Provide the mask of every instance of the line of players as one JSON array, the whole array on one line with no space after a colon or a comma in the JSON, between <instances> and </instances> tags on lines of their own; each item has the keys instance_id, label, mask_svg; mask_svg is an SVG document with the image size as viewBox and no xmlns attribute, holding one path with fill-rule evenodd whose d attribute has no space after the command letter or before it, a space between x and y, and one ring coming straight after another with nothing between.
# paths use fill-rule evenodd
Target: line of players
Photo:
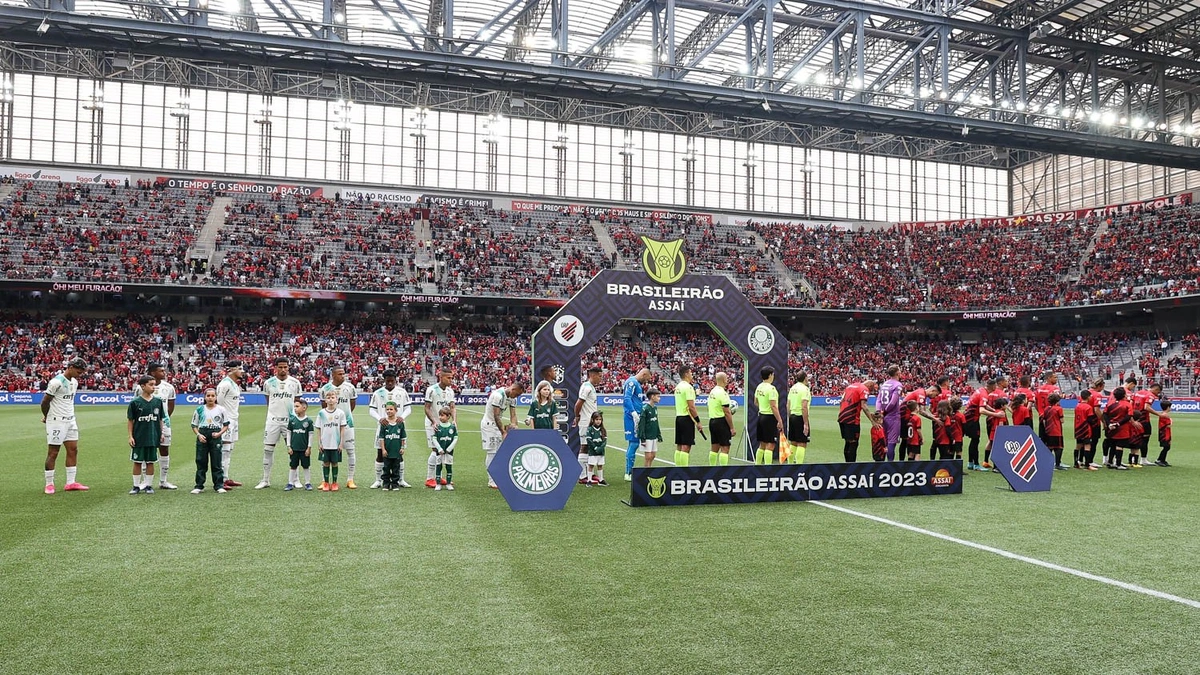
<instances>
[{"instance_id":1,"label":"line of players","mask_svg":"<svg viewBox=\"0 0 1200 675\"><path fill-rule=\"evenodd\" d=\"M315 430L322 434L320 460L332 470L323 487L333 492L339 489L335 471L344 451L348 461L346 487L354 490L356 462L354 411L357 405L357 388L345 378L344 367L333 367L330 381L319 389L325 405L311 429L306 425L300 380L290 376L287 358L276 358L273 373L262 389L268 400L263 449L263 473L256 489L270 488L276 446L296 436L295 448ZM154 493L154 464L158 464L158 489L177 490L169 478L172 435L171 419L177 398L161 364L154 363L140 380L127 411L129 438L135 478L132 493ZM217 387L205 391L205 401L192 415L191 431L196 437L197 478L194 493L202 492L211 465L213 488L218 494L243 485L229 474L234 447L239 438L239 415L245 372L243 362L235 360L225 363L225 375ZM48 383L41 405L48 447L45 469L45 494L55 493L55 469L60 449L66 449L66 491L85 491L89 488L77 481L78 426L73 406L79 378L88 371L88 363L76 357ZM384 385L371 394L369 414L375 422L375 481L370 488L405 488L403 452L407 444L403 423L411 413L412 401L393 370L384 371ZM426 487L452 490L453 451L457 441L457 410L451 370L441 370L437 382L426 388L424 402L425 429L429 451ZM299 482L297 467L309 468L311 453L297 454L289 447L289 489L302 486L312 490L311 481ZM400 424L388 439L388 424ZM389 452L389 440L400 442Z\"/></svg>"},{"instance_id":2,"label":"line of players","mask_svg":"<svg viewBox=\"0 0 1200 675\"><path fill-rule=\"evenodd\" d=\"M921 431L923 418L929 420L932 429L929 458L961 459L964 439L968 439L967 469L986 472L992 469L991 454L996 431L1003 424L1033 426L1036 414L1038 435L1054 454L1058 471L1070 468L1063 463L1064 441L1064 416L1060 401L1067 396L1060 390L1056 373L1047 372L1035 390L1029 377L1024 375L1013 388L1005 375L987 381L971 395L964 405L960 397L949 395L948 378L940 378L935 384L906 393L898 380L899 366L891 365L882 386L873 380L850 384L843 393L838 419L846 462L857 461L861 417L867 417L871 425L872 457L877 461L920 458L924 441ZM1103 450L1104 466L1119 470L1142 467L1147 462L1152 416L1157 417L1160 452L1154 465L1168 467L1167 455L1171 446L1171 401L1163 395L1159 383L1138 390L1136 378L1131 377L1113 391L1105 391L1103 379L1094 381L1089 389L1069 396L1078 399L1074 414L1074 468L1092 470L1102 468L1094 461L1098 447ZM877 393L876 410L867 411L867 398ZM1129 464L1123 463L1125 450L1129 450ZM1159 400L1161 412L1151 406ZM984 443L982 463L978 451Z\"/></svg>"}]
</instances>

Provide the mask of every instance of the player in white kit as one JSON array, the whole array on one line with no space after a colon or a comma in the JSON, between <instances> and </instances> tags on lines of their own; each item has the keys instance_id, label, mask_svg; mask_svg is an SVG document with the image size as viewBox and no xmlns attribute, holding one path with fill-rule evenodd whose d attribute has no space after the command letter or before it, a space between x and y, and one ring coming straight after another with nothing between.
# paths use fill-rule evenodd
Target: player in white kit
<instances>
[{"instance_id":1,"label":"player in white kit","mask_svg":"<svg viewBox=\"0 0 1200 675\"><path fill-rule=\"evenodd\" d=\"M66 448L66 481L64 491L85 491L90 488L77 482L77 447L79 435L74 408L74 399L78 386L78 378L87 372L87 363L81 358L74 358L67 365L64 371L52 378L45 389L41 403L42 421L46 428L48 450L45 465L45 494L54 494L55 467L60 446Z\"/></svg>"},{"instance_id":2,"label":"player in white kit","mask_svg":"<svg viewBox=\"0 0 1200 675\"><path fill-rule=\"evenodd\" d=\"M399 418L405 421L411 413L411 400L407 392L398 382L396 372L390 368L383 372L384 386L378 389L372 394L369 412L375 423L375 436L373 444L377 451L375 466L376 481L369 488L374 489L382 488L383 462L383 449L382 440L379 436L380 420L386 418L385 404L391 402L396 404ZM412 487L404 480L405 468L405 463L402 457L399 466L399 487L404 488Z\"/></svg>"},{"instance_id":3,"label":"player in white kit","mask_svg":"<svg viewBox=\"0 0 1200 675\"><path fill-rule=\"evenodd\" d=\"M148 374L156 380L154 396L163 401L162 432L161 444L159 450L159 469L160 473L159 484L159 489L174 490L178 487L168 481L169 463L169 452L172 439L171 418L176 406L176 388L168 381L164 366L160 363L153 362L148 365Z\"/></svg>"},{"instance_id":4,"label":"player in white kit","mask_svg":"<svg viewBox=\"0 0 1200 675\"><path fill-rule=\"evenodd\" d=\"M226 375L218 385L216 389L217 395L217 404L224 409L227 413L230 424L227 430L222 436L222 465L225 489L230 489L242 486L242 483L232 479L230 471L232 453L236 442L239 437L239 409L242 391L241 384L246 376L241 360L231 360L226 363Z\"/></svg>"},{"instance_id":5,"label":"player in white kit","mask_svg":"<svg viewBox=\"0 0 1200 675\"><path fill-rule=\"evenodd\" d=\"M346 485L347 489L356 489L355 476L356 459L355 438L355 427L353 413L357 403L358 391L354 384L345 378L345 368L340 365L336 365L331 368L331 381L321 386L319 392L323 401L328 392L333 391L338 395L338 409L343 411L346 419L346 429L342 439L342 444L347 457L347 464Z\"/></svg>"},{"instance_id":6,"label":"player in white kit","mask_svg":"<svg viewBox=\"0 0 1200 675\"><path fill-rule=\"evenodd\" d=\"M264 435L263 466L262 480L256 485L255 490L270 487L270 477L273 465L274 448L282 439L286 445L288 437L287 423L292 413L294 400L302 394L302 388L298 379L290 377L288 361L285 357L277 357L274 362L274 375L264 383L263 391L267 398L268 409Z\"/></svg>"},{"instance_id":7,"label":"player in white kit","mask_svg":"<svg viewBox=\"0 0 1200 675\"><path fill-rule=\"evenodd\" d=\"M516 413L516 400L525 390L524 384L515 383L506 388L496 387L488 396L484 416L481 422L481 435L482 445L485 452L485 469L489 467L499 447L510 428L517 426ZM489 474L488 484L491 489L498 487ZM509 418L507 427L503 419L506 410Z\"/></svg>"},{"instance_id":8,"label":"player in white kit","mask_svg":"<svg viewBox=\"0 0 1200 675\"><path fill-rule=\"evenodd\" d=\"M451 411L451 421L457 426L457 416L455 392L452 386L453 374L449 368L443 368L438 375L438 382L429 386L425 391L424 403L425 430L430 454L427 464L427 478L425 485L429 488L435 488L438 483L435 479L436 469L439 458L436 438L440 421L438 417L440 409L447 408ZM440 482L443 486L447 485L447 480L443 478Z\"/></svg>"},{"instance_id":9,"label":"player in white kit","mask_svg":"<svg viewBox=\"0 0 1200 675\"><path fill-rule=\"evenodd\" d=\"M575 406L575 416L573 425L580 429L581 438L580 449L577 457L581 467L580 484L589 484L587 467L588 453L583 437L585 430L591 419L592 414L598 411L596 386L599 385L603 370L601 366L596 365L588 368L587 373L587 379L583 381L580 387L578 399Z\"/></svg>"}]
</instances>

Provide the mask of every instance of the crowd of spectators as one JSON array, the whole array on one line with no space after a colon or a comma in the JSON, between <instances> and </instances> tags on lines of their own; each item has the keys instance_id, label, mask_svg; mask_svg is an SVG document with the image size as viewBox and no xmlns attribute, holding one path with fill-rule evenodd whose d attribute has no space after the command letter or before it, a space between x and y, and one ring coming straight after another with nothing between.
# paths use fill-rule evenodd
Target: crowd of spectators
<instances>
[{"instance_id":1,"label":"crowd of spectators","mask_svg":"<svg viewBox=\"0 0 1200 675\"><path fill-rule=\"evenodd\" d=\"M199 391L218 382L224 362L235 357L247 363L246 390L255 392L270 375L273 358L287 356L307 392L327 381L330 367L343 364L349 378L365 392L380 386L384 369L395 369L402 383L420 392L441 367L453 369L458 389L480 391L512 381L531 381L530 339L540 324L528 319L503 319L487 324L464 322L428 322L423 325L402 319L361 316L286 321L211 317L184 325L169 317L138 315L98 318L11 313L0 315L0 391L39 391L70 357L81 356L93 366L80 384L84 389L126 391L152 360L164 363L179 391ZM942 375L950 378L953 394L968 395L981 380L1004 373L1015 380L1026 374L1036 382L1047 370L1058 373L1063 390L1078 391L1095 377L1120 378L1134 372L1144 381L1191 388L1200 377L1200 336L1191 333L1174 344L1144 333L1102 333L1020 337L992 334L970 335L932 334L899 327L855 335L815 335L790 343L790 375L805 371L814 394L838 396L849 382L880 377L890 363L900 364L904 383L932 383ZM718 370L730 373L729 393L743 393L744 359L708 327L624 322L595 344L581 360L580 369L597 364L605 368L599 390L618 394L624 380L645 365L652 370L652 384L669 394L681 365L693 366L698 391L708 391Z\"/></svg>"},{"instance_id":2,"label":"crowd of spectators","mask_svg":"<svg viewBox=\"0 0 1200 675\"><path fill-rule=\"evenodd\" d=\"M494 209L440 206L430 216L431 246L437 272L435 280L441 293L547 298L569 297L583 287L606 263L590 222L585 218L563 214L509 211Z\"/></svg>"},{"instance_id":3,"label":"crowd of spectators","mask_svg":"<svg viewBox=\"0 0 1200 675\"><path fill-rule=\"evenodd\" d=\"M1096 231L1096 221L1089 219L1050 225L1024 223L984 227L974 224L939 229L933 228L916 229L911 236L911 260L929 288L928 307L937 310L966 310L982 307L1051 307L1065 304L1071 290L1069 275L1078 272L1088 245Z\"/></svg>"},{"instance_id":4,"label":"crowd of spectators","mask_svg":"<svg viewBox=\"0 0 1200 675\"><path fill-rule=\"evenodd\" d=\"M919 282L913 264L914 255L907 239L891 231L849 231L828 226L811 228L788 224L769 223L752 225L766 243L769 254L778 256L785 266L804 279L812 287L812 297L797 293L797 302L827 309L859 309L914 310L924 308L926 300L924 286Z\"/></svg>"},{"instance_id":5,"label":"crowd of spectators","mask_svg":"<svg viewBox=\"0 0 1200 675\"><path fill-rule=\"evenodd\" d=\"M187 252L203 225L213 200L207 192L161 188L143 180L135 185L55 183L28 181L18 184L0 208L0 278L100 282L112 281L154 283L180 283L199 280L188 269Z\"/></svg>"},{"instance_id":6,"label":"crowd of spectators","mask_svg":"<svg viewBox=\"0 0 1200 675\"><path fill-rule=\"evenodd\" d=\"M1094 254L1076 288L1081 302L1100 303L1189 294L1200 292L1200 205L1189 205L1120 215L1111 220L1106 231L1096 239Z\"/></svg>"},{"instance_id":7,"label":"crowd of spectators","mask_svg":"<svg viewBox=\"0 0 1200 675\"><path fill-rule=\"evenodd\" d=\"M170 318L139 315L98 318L48 316L19 312L0 314L0 391L27 392L42 391L49 380L62 370L65 362L79 355L96 366L80 379L80 389L107 391L132 391L137 377L146 372L149 362L160 361L169 371L177 367L176 348L182 338L178 328Z\"/></svg>"},{"instance_id":8,"label":"crowd of spectators","mask_svg":"<svg viewBox=\"0 0 1200 675\"><path fill-rule=\"evenodd\" d=\"M392 292L416 292L558 299L574 294L600 270L613 264L640 267L643 234L660 240L683 239L690 272L728 275L755 304L869 310L970 310L1090 304L1200 293L1200 204L1042 224L1018 219L1011 223L960 223L928 228L854 230L783 223L755 223L745 229L690 216L632 218L603 212L590 214L509 211L444 204L431 209L428 239L416 236L412 210L395 205L293 194L235 195L216 240L217 255L206 278L190 268L187 253L204 224L216 192L168 188L143 180L132 185L25 182L14 182L0 208L0 278L103 282L110 281ZM617 254L609 257L594 233L593 218L609 233Z\"/></svg>"},{"instance_id":9,"label":"crowd of spectators","mask_svg":"<svg viewBox=\"0 0 1200 675\"><path fill-rule=\"evenodd\" d=\"M217 236L217 250L222 254L209 275L213 284L232 286L411 292L419 281L412 259L414 248L413 219L410 210L364 201L352 201L288 194L273 194L265 196L238 195L226 211L226 219Z\"/></svg>"}]
</instances>

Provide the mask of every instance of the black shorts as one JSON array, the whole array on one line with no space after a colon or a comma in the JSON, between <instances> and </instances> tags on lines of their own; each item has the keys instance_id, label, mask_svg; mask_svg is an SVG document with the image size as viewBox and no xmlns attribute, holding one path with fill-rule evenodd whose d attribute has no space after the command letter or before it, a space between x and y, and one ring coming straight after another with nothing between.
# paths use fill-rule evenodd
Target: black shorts
<instances>
[{"instance_id":1,"label":"black shorts","mask_svg":"<svg viewBox=\"0 0 1200 675\"><path fill-rule=\"evenodd\" d=\"M1092 430L1089 428L1081 433L1077 432L1075 435L1075 440L1078 445L1092 445L1094 438Z\"/></svg>"},{"instance_id":2,"label":"black shorts","mask_svg":"<svg viewBox=\"0 0 1200 675\"><path fill-rule=\"evenodd\" d=\"M917 455L921 454L922 449L920 445L907 445L905 446L907 454Z\"/></svg>"},{"instance_id":3,"label":"black shorts","mask_svg":"<svg viewBox=\"0 0 1200 675\"><path fill-rule=\"evenodd\" d=\"M1047 436L1045 430L1044 422L1039 415L1038 426L1037 425L1038 433L1038 437L1042 439L1045 443L1047 440ZM1032 427L1032 419L1029 422Z\"/></svg>"},{"instance_id":4,"label":"black shorts","mask_svg":"<svg viewBox=\"0 0 1200 675\"><path fill-rule=\"evenodd\" d=\"M1048 448L1053 451L1056 450L1062 450L1064 446L1064 436L1045 436L1045 442Z\"/></svg>"},{"instance_id":5,"label":"black shorts","mask_svg":"<svg viewBox=\"0 0 1200 675\"><path fill-rule=\"evenodd\" d=\"M1028 418L1021 424L1030 428L1034 428L1034 424L1032 418ZM1039 437L1043 436L1043 432L1039 431Z\"/></svg>"},{"instance_id":6,"label":"black shorts","mask_svg":"<svg viewBox=\"0 0 1200 675\"><path fill-rule=\"evenodd\" d=\"M778 424L774 415L760 414L756 424L758 444L767 443L777 443L779 434Z\"/></svg>"},{"instance_id":7,"label":"black shorts","mask_svg":"<svg viewBox=\"0 0 1200 675\"><path fill-rule=\"evenodd\" d=\"M684 415L676 416L675 433L675 444L682 446L691 446L695 445L696 431L696 427L695 423L690 416Z\"/></svg>"},{"instance_id":8,"label":"black shorts","mask_svg":"<svg viewBox=\"0 0 1200 675\"><path fill-rule=\"evenodd\" d=\"M951 444L951 449L955 456L959 456L962 454L963 442L961 441L956 441Z\"/></svg>"},{"instance_id":9,"label":"black shorts","mask_svg":"<svg viewBox=\"0 0 1200 675\"><path fill-rule=\"evenodd\" d=\"M731 444L732 436L728 422L723 418L709 419L709 432L712 445L719 446L728 446Z\"/></svg>"},{"instance_id":10,"label":"black shorts","mask_svg":"<svg viewBox=\"0 0 1200 675\"><path fill-rule=\"evenodd\" d=\"M854 424L839 423L841 439L848 441L857 441L860 437L860 425Z\"/></svg>"},{"instance_id":11,"label":"black shorts","mask_svg":"<svg viewBox=\"0 0 1200 675\"><path fill-rule=\"evenodd\" d=\"M808 443L810 439L804 432L804 420L802 415L790 415L788 421L787 438L790 443L804 444Z\"/></svg>"},{"instance_id":12,"label":"black shorts","mask_svg":"<svg viewBox=\"0 0 1200 675\"><path fill-rule=\"evenodd\" d=\"M304 451L294 451L289 456L289 466L291 469L295 469L301 466L304 468L310 468L311 464L311 456L306 454Z\"/></svg>"},{"instance_id":13,"label":"black shorts","mask_svg":"<svg viewBox=\"0 0 1200 675\"><path fill-rule=\"evenodd\" d=\"M964 422L963 428L963 435L968 438L977 439L980 437L980 426L978 420Z\"/></svg>"}]
</instances>

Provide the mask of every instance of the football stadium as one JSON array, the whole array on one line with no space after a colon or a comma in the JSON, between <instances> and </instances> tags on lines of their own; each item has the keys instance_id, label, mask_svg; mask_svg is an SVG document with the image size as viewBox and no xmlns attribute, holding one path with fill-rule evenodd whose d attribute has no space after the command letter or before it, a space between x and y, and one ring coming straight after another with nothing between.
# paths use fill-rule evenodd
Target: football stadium
<instances>
[{"instance_id":1,"label":"football stadium","mask_svg":"<svg viewBox=\"0 0 1200 675\"><path fill-rule=\"evenodd\" d=\"M1200 457L1200 0L0 0L0 428L0 464L3 673L1199 673Z\"/></svg>"}]
</instances>

